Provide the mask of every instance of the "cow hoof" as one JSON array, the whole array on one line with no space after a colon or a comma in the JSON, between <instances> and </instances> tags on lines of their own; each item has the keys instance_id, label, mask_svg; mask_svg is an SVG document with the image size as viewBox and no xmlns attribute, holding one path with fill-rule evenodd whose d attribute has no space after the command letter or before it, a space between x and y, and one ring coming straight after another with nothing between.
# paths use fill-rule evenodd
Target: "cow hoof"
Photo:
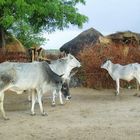
<instances>
[{"instance_id":1,"label":"cow hoof","mask_svg":"<svg viewBox=\"0 0 140 140\"><path fill-rule=\"evenodd\" d=\"M136 93L132 96L137 96L139 94L137 93Z\"/></svg>"},{"instance_id":2,"label":"cow hoof","mask_svg":"<svg viewBox=\"0 0 140 140\"><path fill-rule=\"evenodd\" d=\"M57 105L53 104L50 106L54 107Z\"/></svg>"},{"instance_id":3,"label":"cow hoof","mask_svg":"<svg viewBox=\"0 0 140 140\"><path fill-rule=\"evenodd\" d=\"M11 120L7 117L4 117L4 120Z\"/></svg>"},{"instance_id":4,"label":"cow hoof","mask_svg":"<svg viewBox=\"0 0 140 140\"><path fill-rule=\"evenodd\" d=\"M35 116L37 114L35 112L30 114L31 116Z\"/></svg>"},{"instance_id":5,"label":"cow hoof","mask_svg":"<svg viewBox=\"0 0 140 140\"><path fill-rule=\"evenodd\" d=\"M31 102L33 101L28 99L29 104Z\"/></svg>"},{"instance_id":6,"label":"cow hoof","mask_svg":"<svg viewBox=\"0 0 140 140\"><path fill-rule=\"evenodd\" d=\"M49 115L45 112L44 112L40 115L44 116L48 116Z\"/></svg>"},{"instance_id":7,"label":"cow hoof","mask_svg":"<svg viewBox=\"0 0 140 140\"><path fill-rule=\"evenodd\" d=\"M137 97L140 97L140 94L138 94Z\"/></svg>"},{"instance_id":8,"label":"cow hoof","mask_svg":"<svg viewBox=\"0 0 140 140\"><path fill-rule=\"evenodd\" d=\"M64 106L64 104L59 104L62 106Z\"/></svg>"},{"instance_id":9,"label":"cow hoof","mask_svg":"<svg viewBox=\"0 0 140 140\"><path fill-rule=\"evenodd\" d=\"M120 94L117 92L115 92L115 96L118 96Z\"/></svg>"}]
</instances>

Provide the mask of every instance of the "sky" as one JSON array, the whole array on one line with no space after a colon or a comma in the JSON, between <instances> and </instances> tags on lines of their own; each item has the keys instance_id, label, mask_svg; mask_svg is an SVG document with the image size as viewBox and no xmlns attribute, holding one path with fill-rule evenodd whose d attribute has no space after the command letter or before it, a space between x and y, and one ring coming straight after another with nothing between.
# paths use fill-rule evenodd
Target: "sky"
<instances>
[{"instance_id":1,"label":"sky","mask_svg":"<svg viewBox=\"0 0 140 140\"><path fill-rule=\"evenodd\" d=\"M82 32L92 27L93 28L97 30L104 35L106 35L120 31L130 31L140 33L140 0L86 0L86 5L77 4L77 9L78 7L80 13L85 15L89 18L88 22L84 24L82 29L78 29L78 27L76 26L69 29L65 29L62 31L57 30L54 32L50 34L45 33L44 36L48 40L46 44L42 45L43 48L48 49L59 49L62 45L71 40L81 33Z\"/></svg>"}]
</instances>

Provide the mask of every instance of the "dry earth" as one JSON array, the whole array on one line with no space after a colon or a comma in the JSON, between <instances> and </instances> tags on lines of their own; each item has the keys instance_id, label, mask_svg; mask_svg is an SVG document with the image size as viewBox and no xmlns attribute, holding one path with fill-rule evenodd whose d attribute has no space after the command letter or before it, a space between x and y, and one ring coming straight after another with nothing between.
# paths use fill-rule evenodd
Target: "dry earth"
<instances>
[{"instance_id":1,"label":"dry earth","mask_svg":"<svg viewBox=\"0 0 140 140\"><path fill-rule=\"evenodd\" d=\"M44 98L44 109L48 112L48 116L41 116L39 110L38 104L36 104L36 116L30 116L30 108L31 104L27 100L27 94L21 95L6 93L5 100L5 108L6 112L10 119L11 120L5 121L0 117L0 140L140 140L140 98L133 96L136 90L121 89L121 93L118 97L114 96L114 90L96 90L84 88L73 88L71 90L72 98L70 102L66 102L64 106L59 105L59 101L56 107L51 107L51 103L48 94Z\"/></svg>"}]
</instances>

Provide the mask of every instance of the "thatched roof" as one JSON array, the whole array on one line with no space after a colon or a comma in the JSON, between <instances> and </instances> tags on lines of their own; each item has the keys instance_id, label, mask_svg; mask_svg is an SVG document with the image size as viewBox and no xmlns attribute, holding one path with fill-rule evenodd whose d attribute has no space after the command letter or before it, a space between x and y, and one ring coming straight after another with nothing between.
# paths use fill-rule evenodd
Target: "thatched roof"
<instances>
[{"instance_id":1,"label":"thatched roof","mask_svg":"<svg viewBox=\"0 0 140 140\"><path fill-rule=\"evenodd\" d=\"M106 37L112 40L112 41L118 43L127 44L140 45L140 34L139 33L135 33L130 31L127 31L123 32L119 32L112 34L111 34Z\"/></svg>"},{"instance_id":2,"label":"thatched roof","mask_svg":"<svg viewBox=\"0 0 140 140\"><path fill-rule=\"evenodd\" d=\"M69 53L69 52L73 54L75 54L79 52L79 51L83 49L83 45L84 46L97 43L100 36L104 36L102 34L93 28L91 28L81 33L76 37L62 46L60 49L61 53L63 51L67 53Z\"/></svg>"}]
</instances>

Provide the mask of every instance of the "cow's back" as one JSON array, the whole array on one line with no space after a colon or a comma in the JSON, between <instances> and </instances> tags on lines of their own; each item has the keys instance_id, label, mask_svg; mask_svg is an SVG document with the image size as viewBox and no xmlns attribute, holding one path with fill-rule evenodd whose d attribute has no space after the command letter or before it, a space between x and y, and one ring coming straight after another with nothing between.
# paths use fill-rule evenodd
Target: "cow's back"
<instances>
[{"instance_id":1,"label":"cow's back","mask_svg":"<svg viewBox=\"0 0 140 140\"><path fill-rule=\"evenodd\" d=\"M45 80L44 73L42 71L42 64L38 62L39 63L15 63L14 68L15 66L16 74L16 79L15 86L21 87L26 89L31 88L36 88L37 86L41 86L41 85Z\"/></svg>"},{"instance_id":2,"label":"cow's back","mask_svg":"<svg viewBox=\"0 0 140 140\"><path fill-rule=\"evenodd\" d=\"M5 73L6 73L11 69L13 69L15 73L12 75L14 80L13 84L12 89L16 89L23 90L32 89L40 87L45 83L49 84L53 84L55 86L57 84L62 82L62 79L55 73L51 70L47 62L43 62L27 63L20 63L10 62L7 62L0 64L1 71ZM10 75L11 77L11 74Z\"/></svg>"}]
</instances>

